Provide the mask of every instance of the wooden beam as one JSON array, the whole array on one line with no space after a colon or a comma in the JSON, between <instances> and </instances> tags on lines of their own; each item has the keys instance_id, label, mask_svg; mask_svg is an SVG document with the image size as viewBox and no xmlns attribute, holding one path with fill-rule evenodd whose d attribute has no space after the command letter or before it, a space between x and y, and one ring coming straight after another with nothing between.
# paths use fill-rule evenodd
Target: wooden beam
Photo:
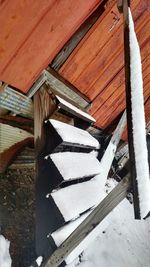
<instances>
[{"instance_id":1,"label":"wooden beam","mask_svg":"<svg viewBox=\"0 0 150 267\"><path fill-rule=\"evenodd\" d=\"M55 267L59 266L72 251L81 243L86 236L92 232L95 228L112 210L125 198L130 187L130 180L129 176L126 176L108 195L93 211L75 230L56 250L50 257L46 263L41 266L46 267Z\"/></svg>"},{"instance_id":2,"label":"wooden beam","mask_svg":"<svg viewBox=\"0 0 150 267\"><path fill-rule=\"evenodd\" d=\"M136 171L135 155L134 151L133 132L132 112L131 93L131 79L130 60L130 50L129 31L129 14L128 10L129 6L128 4L128 0L124 0L123 3L123 10L124 30L124 47L125 67L125 78L126 98L127 120L128 138L129 151L130 165L130 171L132 179L133 196L134 204L134 211L135 219L141 219L139 203L138 189L137 185L136 176L137 176Z\"/></svg>"},{"instance_id":3,"label":"wooden beam","mask_svg":"<svg viewBox=\"0 0 150 267\"><path fill-rule=\"evenodd\" d=\"M53 89L55 94L55 92L59 92L63 95L66 96L73 101L79 105L80 107L85 108L89 107L90 101L86 96L81 93L78 89L69 82L66 80L59 74L51 68L49 66L48 71L45 71L47 76L47 81L50 85L52 90Z\"/></svg>"},{"instance_id":4,"label":"wooden beam","mask_svg":"<svg viewBox=\"0 0 150 267\"><path fill-rule=\"evenodd\" d=\"M38 90L34 96L34 130L35 148L35 154L38 155L39 155L43 147L44 143L44 130L43 123L44 125L44 120L49 119L56 109L56 105L55 104L50 96L47 91L47 86L45 85L43 85L39 91Z\"/></svg>"}]
</instances>

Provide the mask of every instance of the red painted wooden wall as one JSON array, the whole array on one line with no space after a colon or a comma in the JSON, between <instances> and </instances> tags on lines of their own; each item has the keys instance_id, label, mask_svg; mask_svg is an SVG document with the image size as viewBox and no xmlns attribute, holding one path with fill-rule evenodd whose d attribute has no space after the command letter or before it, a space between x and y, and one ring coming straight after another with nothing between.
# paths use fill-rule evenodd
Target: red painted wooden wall
<instances>
[{"instance_id":1,"label":"red painted wooden wall","mask_svg":"<svg viewBox=\"0 0 150 267\"><path fill-rule=\"evenodd\" d=\"M12 1L6 0L0 2L0 80L3 81L19 89L23 92L27 92L40 73L53 59L67 41L97 6L100 2L100 0L82 0L78 1L72 0L14 0Z\"/></svg>"},{"instance_id":2,"label":"red painted wooden wall","mask_svg":"<svg viewBox=\"0 0 150 267\"><path fill-rule=\"evenodd\" d=\"M119 14L115 2L111 8L107 8L103 14L77 47L62 67L59 72L64 78L68 80L92 101L92 107L90 111L96 120L96 126L103 128L107 127L115 120L125 107L125 97L124 66L123 43L123 28L122 15ZM141 50L142 61L143 65L144 91L145 102L150 95L150 15L150 0L131 0L131 8L134 18L136 31Z\"/></svg>"}]
</instances>

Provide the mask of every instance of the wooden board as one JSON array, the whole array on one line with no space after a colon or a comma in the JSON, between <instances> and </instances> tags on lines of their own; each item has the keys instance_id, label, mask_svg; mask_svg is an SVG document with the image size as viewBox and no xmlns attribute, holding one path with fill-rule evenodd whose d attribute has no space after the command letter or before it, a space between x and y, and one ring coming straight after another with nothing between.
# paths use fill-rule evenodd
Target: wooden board
<instances>
[{"instance_id":1,"label":"wooden board","mask_svg":"<svg viewBox=\"0 0 150 267\"><path fill-rule=\"evenodd\" d=\"M0 22L1 26L1 36L0 59L0 65L2 66L0 70L0 79L24 92L27 92L29 88L33 83L40 73L54 58L59 51L72 35L84 21L99 4L99 0L91 0L83 1L85 0L75 1L71 0L49 1L44 0L44 1L39 0L35 1L22 1L17 0L13 1L6 1L0 4L1 16Z\"/></svg>"},{"instance_id":2,"label":"wooden board","mask_svg":"<svg viewBox=\"0 0 150 267\"><path fill-rule=\"evenodd\" d=\"M125 107L124 73L123 35L122 15L119 14L115 3L107 9L92 28L86 35L59 71L60 74L66 79L67 79L92 101L92 106L90 110L91 114L97 120L95 126L102 128L107 128L119 115L123 111ZM131 8L133 15L137 35L141 50L141 54L143 65L144 89L145 102L150 94L148 73L150 72L150 55L149 57L150 45L149 29L150 27L150 2L146 0L131 0Z\"/></svg>"}]
</instances>

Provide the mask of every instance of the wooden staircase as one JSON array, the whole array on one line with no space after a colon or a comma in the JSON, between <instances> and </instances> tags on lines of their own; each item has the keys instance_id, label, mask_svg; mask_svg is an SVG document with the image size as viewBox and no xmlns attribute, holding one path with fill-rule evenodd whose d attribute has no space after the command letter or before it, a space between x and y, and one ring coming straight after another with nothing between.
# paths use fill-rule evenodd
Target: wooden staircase
<instances>
[{"instance_id":1,"label":"wooden staircase","mask_svg":"<svg viewBox=\"0 0 150 267\"><path fill-rule=\"evenodd\" d=\"M51 119L46 121L44 126L45 132L45 145L43 151L44 151L42 164L42 168L38 176L36 185L37 203L36 207L37 207L36 247L38 255L42 255L46 258L52 254L53 252L76 227L82 222L92 209L104 196L99 196L99 181L94 179L101 173L101 165L93 152L98 152L100 148L99 142L91 135L86 131L65 123ZM65 264L64 262L61 266Z\"/></svg>"}]
</instances>

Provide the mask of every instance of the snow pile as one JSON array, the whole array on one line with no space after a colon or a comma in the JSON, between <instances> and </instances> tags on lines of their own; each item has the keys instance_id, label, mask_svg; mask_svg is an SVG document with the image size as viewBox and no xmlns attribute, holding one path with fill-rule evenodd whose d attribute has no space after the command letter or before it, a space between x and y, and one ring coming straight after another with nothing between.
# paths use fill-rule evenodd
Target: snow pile
<instances>
[{"instance_id":1,"label":"snow pile","mask_svg":"<svg viewBox=\"0 0 150 267\"><path fill-rule=\"evenodd\" d=\"M12 262L9 252L10 242L3 237L5 236L0 235L0 267L11 267L11 262Z\"/></svg>"},{"instance_id":2,"label":"snow pile","mask_svg":"<svg viewBox=\"0 0 150 267\"><path fill-rule=\"evenodd\" d=\"M135 155L136 166L137 178L137 182L139 197L139 203L141 216L142 218L146 216L150 210L150 182L149 175L148 156L146 140L145 120L144 109L143 87L142 72L141 60L140 51L134 27L132 16L130 9L129 10L129 28L130 50L130 54L131 76L131 92L132 110L133 132L134 149Z\"/></svg>"},{"instance_id":3,"label":"snow pile","mask_svg":"<svg viewBox=\"0 0 150 267\"><path fill-rule=\"evenodd\" d=\"M101 170L100 163L95 156L89 153L66 152L60 152L62 153L55 153L48 156L49 157L51 158L54 163L61 174L64 180L68 180L73 179L80 178L84 177L93 176L100 173Z\"/></svg>"},{"instance_id":4,"label":"snow pile","mask_svg":"<svg viewBox=\"0 0 150 267\"><path fill-rule=\"evenodd\" d=\"M41 257L40 255L36 260L37 265L40 266L41 266L43 259L42 255Z\"/></svg>"},{"instance_id":5,"label":"snow pile","mask_svg":"<svg viewBox=\"0 0 150 267\"><path fill-rule=\"evenodd\" d=\"M64 226L60 228L51 234L52 237L54 241L57 246L57 247L61 245L63 241L65 241L69 236L82 222L92 211L91 209L90 211L86 213L78 218L76 220L72 221Z\"/></svg>"},{"instance_id":6,"label":"snow pile","mask_svg":"<svg viewBox=\"0 0 150 267\"><path fill-rule=\"evenodd\" d=\"M100 147L99 142L92 136L86 131L83 130L68 124L52 119L51 119L49 120L48 120L56 130L57 132L60 136L64 142L69 142L71 143L83 145L93 147L97 149L101 148Z\"/></svg>"},{"instance_id":7,"label":"snow pile","mask_svg":"<svg viewBox=\"0 0 150 267\"><path fill-rule=\"evenodd\" d=\"M104 190L102 194L102 189L104 188L103 183L103 181L99 175L96 175L92 180L82 183L72 185L68 187L62 188L58 190L53 191L50 195L51 195L55 203L59 209L66 222L78 217L80 214L97 204L104 198Z\"/></svg>"},{"instance_id":8,"label":"snow pile","mask_svg":"<svg viewBox=\"0 0 150 267\"><path fill-rule=\"evenodd\" d=\"M102 222L93 232L93 237L91 236L89 243L87 239L84 245L84 250L80 258L81 263L77 259L73 262L66 266L71 267L100 267L108 267L112 266L117 267L125 267L129 266L134 267L149 267L150 259L150 241L150 219L140 221L134 220L133 215L133 206L129 203L127 199L124 199ZM107 186L109 187L110 191L116 184L113 179L108 179ZM67 262L71 262L71 258L67 258ZM83 251L79 250L78 253ZM73 260L73 253L72 258Z\"/></svg>"},{"instance_id":9,"label":"snow pile","mask_svg":"<svg viewBox=\"0 0 150 267\"><path fill-rule=\"evenodd\" d=\"M96 120L89 114L76 107L70 103L63 99L57 95L56 96L60 103L61 103L65 106L69 108L74 112L81 115L82 116L93 122L96 122Z\"/></svg>"}]
</instances>

